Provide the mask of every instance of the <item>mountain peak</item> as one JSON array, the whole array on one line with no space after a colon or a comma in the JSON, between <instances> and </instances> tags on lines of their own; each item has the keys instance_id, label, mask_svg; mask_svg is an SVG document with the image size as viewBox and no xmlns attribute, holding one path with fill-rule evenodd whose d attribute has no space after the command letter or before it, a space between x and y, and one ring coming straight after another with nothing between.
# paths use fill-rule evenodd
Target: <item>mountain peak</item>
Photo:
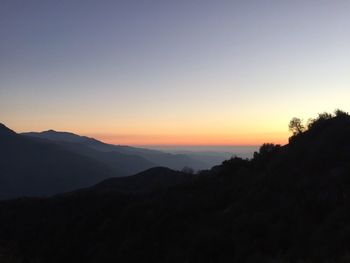
<instances>
[{"instance_id":1,"label":"mountain peak","mask_svg":"<svg viewBox=\"0 0 350 263\"><path fill-rule=\"evenodd\" d=\"M52 130L54 129L50 129L45 131L39 132L41 134L46 134L61 135L69 135L78 137L82 137L82 136L69 132L62 131Z\"/></svg>"},{"instance_id":2,"label":"mountain peak","mask_svg":"<svg viewBox=\"0 0 350 263\"><path fill-rule=\"evenodd\" d=\"M27 136L34 137L56 141L70 142L79 143L88 141L93 139L84 136L80 136L76 134L69 132L57 131L52 129L40 132L34 132L22 133L22 134Z\"/></svg>"},{"instance_id":3,"label":"mountain peak","mask_svg":"<svg viewBox=\"0 0 350 263\"><path fill-rule=\"evenodd\" d=\"M0 124L0 136L2 136L15 135L16 133L12 130L8 128L8 127L1 123Z\"/></svg>"},{"instance_id":4,"label":"mountain peak","mask_svg":"<svg viewBox=\"0 0 350 263\"><path fill-rule=\"evenodd\" d=\"M46 131L41 132L44 133L57 133L59 132L52 129L50 129Z\"/></svg>"}]
</instances>

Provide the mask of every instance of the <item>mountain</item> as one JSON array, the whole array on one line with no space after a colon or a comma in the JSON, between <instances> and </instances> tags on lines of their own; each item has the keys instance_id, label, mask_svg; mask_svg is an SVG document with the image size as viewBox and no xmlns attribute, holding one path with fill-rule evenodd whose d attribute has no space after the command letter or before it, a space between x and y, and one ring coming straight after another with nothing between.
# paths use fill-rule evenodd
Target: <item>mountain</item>
<instances>
[{"instance_id":1,"label":"mountain","mask_svg":"<svg viewBox=\"0 0 350 263\"><path fill-rule=\"evenodd\" d=\"M0 138L6 139L9 138L11 139L12 138L17 135L16 134L13 130L12 130L5 126L4 124L0 123L0 136L1 136Z\"/></svg>"},{"instance_id":2,"label":"mountain","mask_svg":"<svg viewBox=\"0 0 350 263\"><path fill-rule=\"evenodd\" d=\"M146 193L151 192L158 189L162 189L186 183L194 179L195 175L188 174L181 172L172 170L168 168L162 167L155 167L140 173L133 176L124 177L118 178L113 178L107 179L86 190L101 193L115 192L124 193Z\"/></svg>"},{"instance_id":3,"label":"mountain","mask_svg":"<svg viewBox=\"0 0 350 263\"><path fill-rule=\"evenodd\" d=\"M95 159L107 165L116 172L117 176L125 176L135 174L155 166L157 165L146 159L138 155L125 153L118 151L95 139L66 132L59 132L52 130L37 133L33 132L21 134L33 138L48 140L69 150Z\"/></svg>"},{"instance_id":4,"label":"mountain","mask_svg":"<svg viewBox=\"0 0 350 263\"><path fill-rule=\"evenodd\" d=\"M106 158L107 159L113 159L113 161L108 160L104 163L110 164L113 163L118 163L118 158L123 158L128 158L131 160L119 162L124 164L124 170L129 175L136 173L149 168L158 166L167 167L177 170L181 170L185 167L190 167L197 171L209 167L206 163L191 157L185 154L173 154L155 150L125 146L107 144L92 138L77 135L72 133L49 130L47 131L37 133L37 132L22 133L23 135L33 137L54 141L62 146L67 147L67 146L71 149L77 149L78 145L84 147L84 150L80 149L78 153L83 153L88 147L90 150L87 155L91 157L96 156L96 151L105 153ZM110 156L112 155L106 153L112 153L115 155L119 154L117 159ZM100 156L96 159L103 162L104 157ZM95 154L91 155L91 150L95 150ZM74 148L73 145L67 143L75 143ZM135 167L140 167L139 169L135 169Z\"/></svg>"},{"instance_id":5,"label":"mountain","mask_svg":"<svg viewBox=\"0 0 350 263\"><path fill-rule=\"evenodd\" d=\"M22 133L22 135L26 135L27 136L40 138L54 141L58 141L76 143L99 143L98 141L92 138L84 136L79 136L73 133L67 132L58 132L54 130L47 130L49 131L39 132L32 132Z\"/></svg>"},{"instance_id":6,"label":"mountain","mask_svg":"<svg viewBox=\"0 0 350 263\"><path fill-rule=\"evenodd\" d=\"M2 124L0 126L0 199L22 196L43 196L76 189L89 186L117 174L103 164L91 158L74 153L57 145L40 140L30 138L17 134Z\"/></svg>"},{"instance_id":7,"label":"mountain","mask_svg":"<svg viewBox=\"0 0 350 263\"><path fill-rule=\"evenodd\" d=\"M330 116L322 114L309 125L306 131L301 130L291 137L287 145L263 144L252 160L233 158L178 184L161 187L147 186L146 191L142 188L145 178L158 178L157 174L176 175L173 171L162 168L151 169L124 182L120 178L108 180L91 188L49 198L32 199L28 198L0 202L0 255L4 262L85 262L89 263L122 262L204 262L261 262L265 263L278 262L349 262L350 242L350 118L348 114ZM178 174L181 179L183 174Z\"/></svg>"}]
</instances>

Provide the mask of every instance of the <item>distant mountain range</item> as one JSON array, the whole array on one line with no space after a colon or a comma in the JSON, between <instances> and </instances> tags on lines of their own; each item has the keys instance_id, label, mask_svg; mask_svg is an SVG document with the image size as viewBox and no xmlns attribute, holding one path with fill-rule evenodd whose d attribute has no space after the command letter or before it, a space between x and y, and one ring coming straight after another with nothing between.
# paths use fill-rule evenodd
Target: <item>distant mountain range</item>
<instances>
[{"instance_id":1,"label":"distant mountain range","mask_svg":"<svg viewBox=\"0 0 350 263\"><path fill-rule=\"evenodd\" d=\"M161 166L177 170L181 170L185 167L190 167L196 170L208 168L208 164L184 154L176 154L166 153L161 151L135 147L107 144L92 138L77 135L72 133L49 130L50 131L22 133L22 135L48 140L57 144L67 149L95 158L104 163L120 170L126 175L130 175L152 167Z\"/></svg>"},{"instance_id":2,"label":"distant mountain range","mask_svg":"<svg viewBox=\"0 0 350 263\"><path fill-rule=\"evenodd\" d=\"M175 154L135 147L113 145L104 143L93 138L86 137L67 132L59 132L52 130L41 132L33 132L18 134L1 124L0 129L0 199L24 196L45 196L87 187L111 177L121 177L136 174L153 167L166 167L176 170L181 170L185 167L190 167L195 170L209 168L208 162L202 161L185 154Z\"/></svg>"},{"instance_id":3,"label":"distant mountain range","mask_svg":"<svg viewBox=\"0 0 350 263\"><path fill-rule=\"evenodd\" d=\"M11 198L21 196L38 196L49 195L92 185L104 179L114 176L117 173L107 166L93 158L76 153L58 145L39 139L31 138L17 134L0 123L0 198Z\"/></svg>"},{"instance_id":4,"label":"distant mountain range","mask_svg":"<svg viewBox=\"0 0 350 263\"><path fill-rule=\"evenodd\" d=\"M104 164L114 171L115 176L125 176L137 173L144 170L157 166L156 164L140 156L132 154L125 154L120 151L116 151L108 145L94 139L76 135L72 133L62 132L57 132L52 130L38 133L30 132L32 133L21 133L28 138L32 138L57 145L68 150L94 159Z\"/></svg>"}]
</instances>

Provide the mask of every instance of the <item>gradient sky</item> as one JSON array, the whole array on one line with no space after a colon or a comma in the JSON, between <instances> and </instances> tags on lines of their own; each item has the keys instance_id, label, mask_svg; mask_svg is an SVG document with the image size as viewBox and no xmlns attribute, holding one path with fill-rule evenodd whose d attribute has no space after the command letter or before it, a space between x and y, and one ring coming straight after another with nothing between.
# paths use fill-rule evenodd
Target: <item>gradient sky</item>
<instances>
[{"instance_id":1,"label":"gradient sky","mask_svg":"<svg viewBox=\"0 0 350 263\"><path fill-rule=\"evenodd\" d=\"M0 0L0 121L16 131L65 130L96 137L105 141L120 144L143 145L154 144L209 145L253 145L265 142L286 143L288 135L288 122L294 115L306 119L324 111L333 111L336 107L350 111L350 1L296 0L290 1L246 0L242 1L140 0L111 1L41 0Z\"/></svg>"}]
</instances>

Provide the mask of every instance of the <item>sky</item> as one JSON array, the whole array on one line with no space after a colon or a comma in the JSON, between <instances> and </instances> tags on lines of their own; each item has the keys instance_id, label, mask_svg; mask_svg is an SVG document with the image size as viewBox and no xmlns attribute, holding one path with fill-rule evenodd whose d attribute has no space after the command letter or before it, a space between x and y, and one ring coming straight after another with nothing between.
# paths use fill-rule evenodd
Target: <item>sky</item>
<instances>
[{"instance_id":1,"label":"sky","mask_svg":"<svg viewBox=\"0 0 350 263\"><path fill-rule=\"evenodd\" d=\"M306 120L320 112L337 109L350 111L350 1L332 0L255 1L187 0L170 1L142 0L109 1L103 0L40 0L1 0L0 5L0 121L17 132L49 130L69 131L98 138L108 143L135 145L258 145L265 142L286 143L289 135L288 122L294 115Z\"/></svg>"}]
</instances>

